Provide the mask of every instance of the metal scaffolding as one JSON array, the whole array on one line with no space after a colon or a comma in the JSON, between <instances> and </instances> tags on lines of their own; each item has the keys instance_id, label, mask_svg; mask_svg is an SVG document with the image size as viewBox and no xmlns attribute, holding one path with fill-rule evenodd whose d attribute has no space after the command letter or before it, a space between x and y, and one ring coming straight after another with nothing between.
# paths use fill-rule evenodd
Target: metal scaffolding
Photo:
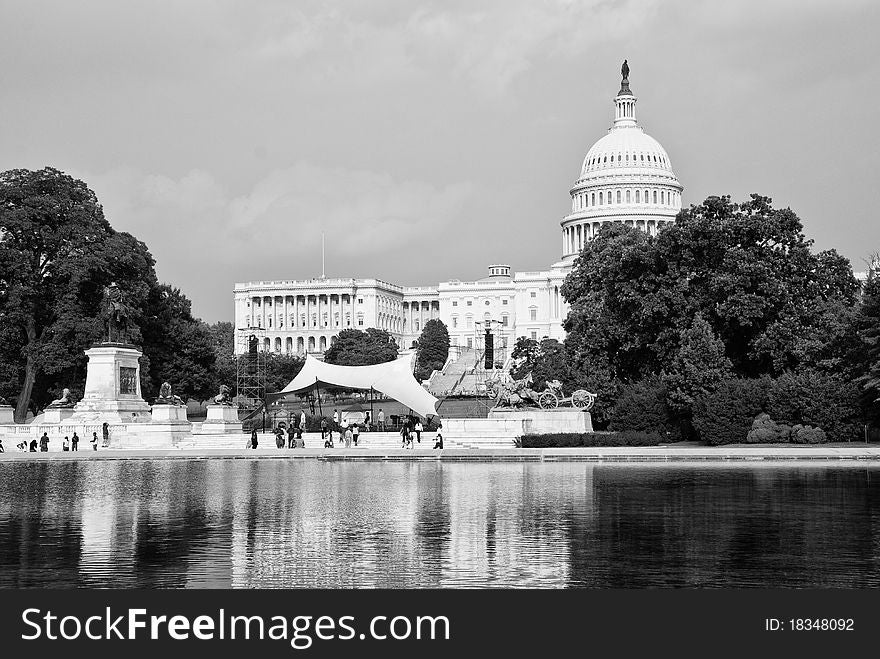
<instances>
[{"instance_id":1,"label":"metal scaffolding","mask_svg":"<svg viewBox=\"0 0 880 659\"><path fill-rule=\"evenodd\" d=\"M263 405L266 392L266 369L267 353L264 346L265 330L261 327L248 327L236 329L236 391L239 407L245 410L255 410Z\"/></svg>"}]
</instances>

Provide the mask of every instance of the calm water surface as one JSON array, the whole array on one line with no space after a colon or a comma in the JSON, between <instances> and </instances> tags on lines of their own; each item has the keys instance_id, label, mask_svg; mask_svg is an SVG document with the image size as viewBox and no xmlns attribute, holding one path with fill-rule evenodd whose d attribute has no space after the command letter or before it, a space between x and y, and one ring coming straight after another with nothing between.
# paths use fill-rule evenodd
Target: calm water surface
<instances>
[{"instance_id":1,"label":"calm water surface","mask_svg":"<svg viewBox=\"0 0 880 659\"><path fill-rule=\"evenodd\" d=\"M0 587L624 587L812 586L853 588L880 586L880 468L836 466L619 466L576 463L522 464L357 463L263 460L85 461L49 463L19 461L0 463L4 497L0 504Z\"/></svg>"}]
</instances>

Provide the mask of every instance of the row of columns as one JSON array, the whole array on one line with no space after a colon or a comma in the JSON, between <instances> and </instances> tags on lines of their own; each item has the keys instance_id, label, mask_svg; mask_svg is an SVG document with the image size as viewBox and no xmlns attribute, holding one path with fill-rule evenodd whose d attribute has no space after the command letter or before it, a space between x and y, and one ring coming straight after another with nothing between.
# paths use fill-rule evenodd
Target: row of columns
<instances>
[{"instance_id":1,"label":"row of columns","mask_svg":"<svg viewBox=\"0 0 880 659\"><path fill-rule=\"evenodd\" d=\"M568 226L563 228L563 255L577 254L583 249L587 242L591 241L598 233L602 225L610 221L587 222ZM665 220L657 220L629 219L627 220L612 220L644 231L650 235L656 235L658 229L672 222Z\"/></svg>"},{"instance_id":2,"label":"row of columns","mask_svg":"<svg viewBox=\"0 0 880 659\"><path fill-rule=\"evenodd\" d=\"M354 306L356 291L342 293L313 294L288 296L269 296L255 297L251 299L251 324L266 329L302 328L315 329L324 329L328 328L336 330L356 325ZM337 313L339 325L335 324ZM348 315L348 324L346 320L346 312ZM304 314L305 322L301 319Z\"/></svg>"},{"instance_id":3,"label":"row of columns","mask_svg":"<svg viewBox=\"0 0 880 659\"><path fill-rule=\"evenodd\" d=\"M426 322L434 318L439 318L439 300L416 300L403 302L404 331L412 333L420 332L423 329ZM418 321L418 327L416 327L415 321Z\"/></svg>"}]
</instances>

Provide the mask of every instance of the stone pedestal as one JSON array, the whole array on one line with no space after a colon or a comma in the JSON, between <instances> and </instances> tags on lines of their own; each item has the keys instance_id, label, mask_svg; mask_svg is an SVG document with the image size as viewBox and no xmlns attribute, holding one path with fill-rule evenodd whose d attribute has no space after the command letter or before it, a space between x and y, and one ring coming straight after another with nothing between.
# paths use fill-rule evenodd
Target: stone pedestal
<instances>
[{"instance_id":1,"label":"stone pedestal","mask_svg":"<svg viewBox=\"0 0 880 659\"><path fill-rule=\"evenodd\" d=\"M0 405L0 424L10 424L14 423L14 407L7 405Z\"/></svg>"},{"instance_id":2,"label":"stone pedestal","mask_svg":"<svg viewBox=\"0 0 880 659\"><path fill-rule=\"evenodd\" d=\"M185 405L163 404L157 404L152 407L152 423L188 423L187 413L187 409Z\"/></svg>"},{"instance_id":3,"label":"stone pedestal","mask_svg":"<svg viewBox=\"0 0 880 659\"><path fill-rule=\"evenodd\" d=\"M592 432L591 415L587 412L569 408L559 408L551 410L544 410L533 408L522 409L496 409L489 412L488 418L443 418L444 445L450 448L512 448L516 446L516 440L526 434L569 433L577 433Z\"/></svg>"},{"instance_id":4,"label":"stone pedestal","mask_svg":"<svg viewBox=\"0 0 880 659\"><path fill-rule=\"evenodd\" d=\"M51 423L58 424L63 423L74 415L75 411L74 407L50 407L44 410L42 420L43 423Z\"/></svg>"},{"instance_id":5,"label":"stone pedestal","mask_svg":"<svg viewBox=\"0 0 880 659\"><path fill-rule=\"evenodd\" d=\"M73 420L80 422L106 422L113 424L150 423L152 419L149 406L141 395L139 362L142 352L132 345L113 343L96 344L85 352L88 358L86 381L83 399L75 406Z\"/></svg>"},{"instance_id":6,"label":"stone pedestal","mask_svg":"<svg viewBox=\"0 0 880 659\"><path fill-rule=\"evenodd\" d=\"M559 408L551 409L527 408L519 409L498 408L490 410L488 419L495 419L516 420L522 423L523 434L576 433L592 432L591 413L573 408Z\"/></svg>"},{"instance_id":7,"label":"stone pedestal","mask_svg":"<svg viewBox=\"0 0 880 659\"><path fill-rule=\"evenodd\" d=\"M243 430L242 425L238 418L238 411L236 407L223 405L208 405L206 420L195 434L242 434Z\"/></svg>"}]
</instances>

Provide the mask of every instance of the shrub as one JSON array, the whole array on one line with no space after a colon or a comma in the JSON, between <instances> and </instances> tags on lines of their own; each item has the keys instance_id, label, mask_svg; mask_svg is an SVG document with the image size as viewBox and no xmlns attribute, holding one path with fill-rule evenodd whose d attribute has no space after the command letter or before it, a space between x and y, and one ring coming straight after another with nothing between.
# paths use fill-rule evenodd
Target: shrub
<instances>
[{"instance_id":1,"label":"shrub","mask_svg":"<svg viewBox=\"0 0 880 659\"><path fill-rule=\"evenodd\" d=\"M791 427L784 424L777 424L767 413L760 413L754 420L746 438L746 443L786 443L791 441Z\"/></svg>"},{"instance_id":2,"label":"shrub","mask_svg":"<svg viewBox=\"0 0 880 659\"><path fill-rule=\"evenodd\" d=\"M827 440L826 433L820 428L816 428L809 426L795 425L791 431L791 439L792 443L805 444L812 444L825 443Z\"/></svg>"},{"instance_id":3,"label":"shrub","mask_svg":"<svg viewBox=\"0 0 880 659\"><path fill-rule=\"evenodd\" d=\"M667 405L667 393L666 388L658 378L647 378L624 387L616 402L609 426L611 431L635 431L649 433L657 433L664 435L674 429L670 411Z\"/></svg>"},{"instance_id":4,"label":"shrub","mask_svg":"<svg viewBox=\"0 0 880 659\"><path fill-rule=\"evenodd\" d=\"M657 446L663 438L659 433L652 433L633 431L622 431L606 433L561 433L524 435L519 445L523 448L587 447L653 446Z\"/></svg>"},{"instance_id":5,"label":"shrub","mask_svg":"<svg viewBox=\"0 0 880 659\"><path fill-rule=\"evenodd\" d=\"M702 440L711 445L718 445L745 442L755 418L765 408L770 382L768 378L747 379L743 378L730 378L721 381L712 392L696 398L693 408L693 425Z\"/></svg>"},{"instance_id":6,"label":"shrub","mask_svg":"<svg viewBox=\"0 0 880 659\"><path fill-rule=\"evenodd\" d=\"M817 371L807 370L797 373L787 372L775 379L769 391L767 412L775 419L793 425L813 426L823 429L833 441L850 441L861 439L861 427L859 415L859 392L857 386L839 376Z\"/></svg>"}]
</instances>

